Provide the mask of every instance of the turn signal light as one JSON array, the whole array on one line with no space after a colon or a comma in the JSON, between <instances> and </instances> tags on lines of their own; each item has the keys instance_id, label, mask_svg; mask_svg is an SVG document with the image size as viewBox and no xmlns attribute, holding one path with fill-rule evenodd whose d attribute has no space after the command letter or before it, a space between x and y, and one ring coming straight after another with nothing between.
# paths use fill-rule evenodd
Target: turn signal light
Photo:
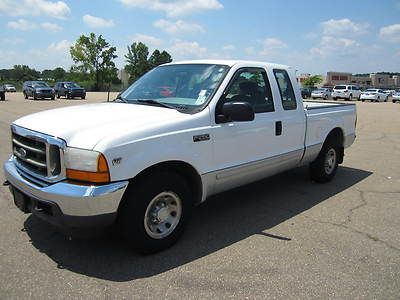
<instances>
[{"instance_id":1,"label":"turn signal light","mask_svg":"<svg viewBox=\"0 0 400 300\"><path fill-rule=\"evenodd\" d=\"M71 169L66 169L66 175L68 179L73 180L93 183L97 183L101 184L110 182L110 177L108 165L106 160L103 154L100 154L98 158L97 165L97 171L95 172L86 171Z\"/></svg>"}]
</instances>

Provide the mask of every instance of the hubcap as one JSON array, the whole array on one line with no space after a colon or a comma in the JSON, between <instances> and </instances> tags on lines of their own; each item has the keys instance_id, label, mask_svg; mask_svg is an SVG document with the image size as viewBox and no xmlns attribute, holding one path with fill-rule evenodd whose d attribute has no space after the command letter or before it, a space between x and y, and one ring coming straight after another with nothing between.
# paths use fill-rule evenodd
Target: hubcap
<instances>
[{"instance_id":1,"label":"hubcap","mask_svg":"<svg viewBox=\"0 0 400 300\"><path fill-rule=\"evenodd\" d=\"M144 226L147 233L150 237L157 239L161 239L166 237L174 231L180 220L182 212L182 204L181 200L178 195L172 192L162 192L154 197L150 202L146 210L144 218Z\"/></svg>"},{"instance_id":2,"label":"hubcap","mask_svg":"<svg viewBox=\"0 0 400 300\"><path fill-rule=\"evenodd\" d=\"M334 170L335 169L337 157L335 149L331 148L327 153L325 157L325 161L324 166L326 174L330 175Z\"/></svg>"}]
</instances>

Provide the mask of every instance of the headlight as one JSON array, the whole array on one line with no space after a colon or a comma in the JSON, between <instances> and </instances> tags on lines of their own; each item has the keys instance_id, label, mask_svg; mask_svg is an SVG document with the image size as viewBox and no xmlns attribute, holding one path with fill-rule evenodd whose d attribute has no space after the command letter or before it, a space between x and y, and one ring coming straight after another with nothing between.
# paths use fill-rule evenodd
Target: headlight
<instances>
[{"instance_id":1,"label":"headlight","mask_svg":"<svg viewBox=\"0 0 400 300\"><path fill-rule=\"evenodd\" d=\"M108 165L104 155L99 152L95 151L81 149L69 147L68 146L64 152L64 159L66 170L66 174L68 179L88 182L95 183L106 183L110 181L110 177L109 172Z\"/></svg>"}]
</instances>

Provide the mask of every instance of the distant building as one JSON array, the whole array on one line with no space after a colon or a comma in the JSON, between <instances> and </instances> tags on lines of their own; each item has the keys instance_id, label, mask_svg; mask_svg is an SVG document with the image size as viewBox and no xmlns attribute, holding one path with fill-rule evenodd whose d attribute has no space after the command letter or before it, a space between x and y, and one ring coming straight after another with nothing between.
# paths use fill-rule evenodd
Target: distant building
<instances>
[{"instance_id":1,"label":"distant building","mask_svg":"<svg viewBox=\"0 0 400 300\"><path fill-rule=\"evenodd\" d=\"M310 77L312 75L307 73L306 73L304 74L299 74L301 75L297 77L297 80L300 85L303 86L304 81Z\"/></svg>"},{"instance_id":2,"label":"distant building","mask_svg":"<svg viewBox=\"0 0 400 300\"><path fill-rule=\"evenodd\" d=\"M366 88L370 87L377 88L400 88L400 80L399 76L392 76L385 74L380 74L372 73L368 76L355 76L348 72L335 72L331 71L327 73L326 79L323 84L325 86L332 86L344 84L350 84L355 85Z\"/></svg>"}]
</instances>

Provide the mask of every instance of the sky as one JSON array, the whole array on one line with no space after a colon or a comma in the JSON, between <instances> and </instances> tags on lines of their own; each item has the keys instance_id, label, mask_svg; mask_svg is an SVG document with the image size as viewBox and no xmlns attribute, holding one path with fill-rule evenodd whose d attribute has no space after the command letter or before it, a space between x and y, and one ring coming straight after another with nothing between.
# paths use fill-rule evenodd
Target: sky
<instances>
[{"instance_id":1,"label":"sky","mask_svg":"<svg viewBox=\"0 0 400 300\"><path fill-rule=\"evenodd\" d=\"M40 70L61 66L67 69L73 64L69 54L69 48L80 35L92 32L102 35L113 46L117 47L116 65L120 68L124 67L127 47L135 41L141 41L148 45L151 51L155 49L167 50L175 60L202 59L239 59L265 61L289 65L297 69L299 73L324 74L328 71L339 71L357 73L366 73L383 71L400 72L400 0L356 0L350 1L338 0L332 1L302 0L106 0L73 0L69 1L37 0L0 0L0 68L10 68L17 64L25 64Z\"/></svg>"}]
</instances>

